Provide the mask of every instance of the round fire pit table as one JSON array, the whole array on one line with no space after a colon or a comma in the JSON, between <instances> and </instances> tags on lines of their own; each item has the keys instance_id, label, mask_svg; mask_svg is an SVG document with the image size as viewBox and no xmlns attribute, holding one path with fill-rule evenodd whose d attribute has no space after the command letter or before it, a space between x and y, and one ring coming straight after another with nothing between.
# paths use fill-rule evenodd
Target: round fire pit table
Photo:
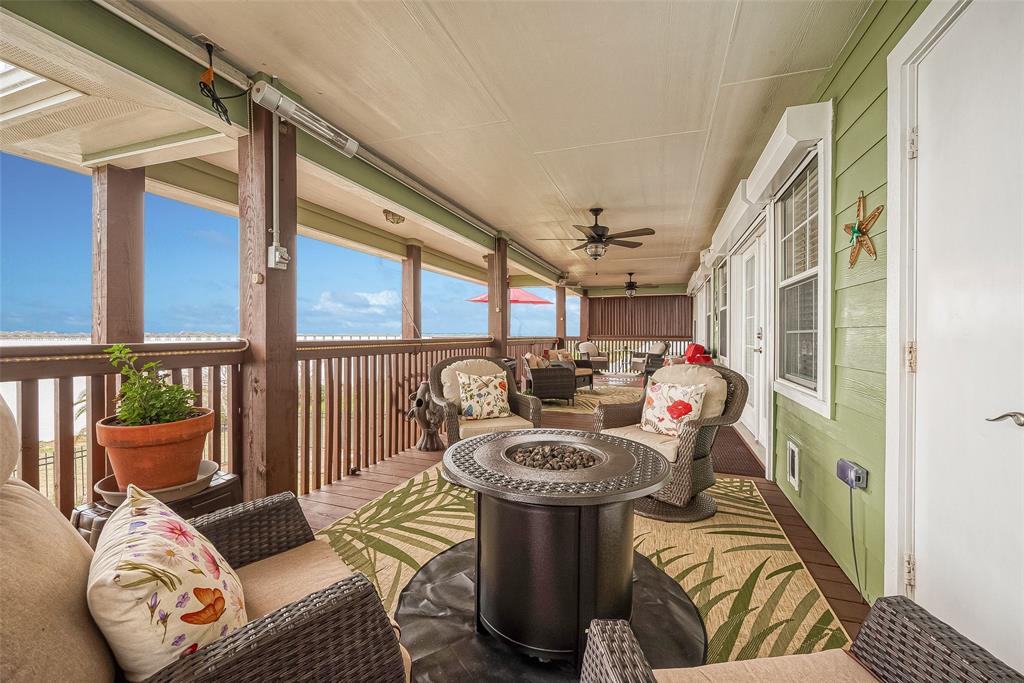
<instances>
[{"instance_id":1,"label":"round fire pit table","mask_svg":"<svg viewBox=\"0 0 1024 683\"><path fill-rule=\"evenodd\" d=\"M476 490L476 629L491 635L515 649L542 660L567 659L580 663L585 643L585 630L592 619L629 619L633 598L633 501L661 489L670 474L668 461L656 451L637 442L602 434L569 430L535 429L483 435L455 443L444 454L442 472L447 481ZM577 461L595 463L581 469L540 469L514 462L518 450L563 453L571 446Z\"/></svg>"}]
</instances>

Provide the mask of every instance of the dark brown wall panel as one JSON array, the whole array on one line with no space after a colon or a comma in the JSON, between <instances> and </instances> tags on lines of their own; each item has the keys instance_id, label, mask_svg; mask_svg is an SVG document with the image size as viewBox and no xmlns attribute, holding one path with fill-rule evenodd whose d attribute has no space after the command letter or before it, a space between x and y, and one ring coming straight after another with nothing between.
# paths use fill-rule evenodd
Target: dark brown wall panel
<instances>
[{"instance_id":1,"label":"dark brown wall panel","mask_svg":"<svg viewBox=\"0 0 1024 683\"><path fill-rule=\"evenodd\" d=\"M670 295L666 296L640 296L630 299L623 297L602 297L589 299L589 336L594 338L607 337L648 339L692 338L692 298L686 295Z\"/></svg>"}]
</instances>

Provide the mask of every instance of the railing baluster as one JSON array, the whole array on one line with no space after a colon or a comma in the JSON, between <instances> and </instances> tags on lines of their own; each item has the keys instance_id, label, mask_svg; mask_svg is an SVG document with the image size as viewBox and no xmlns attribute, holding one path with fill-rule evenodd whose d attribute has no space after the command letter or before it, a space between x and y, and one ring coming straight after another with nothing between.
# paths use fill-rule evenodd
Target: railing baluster
<instances>
[{"instance_id":1,"label":"railing baluster","mask_svg":"<svg viewBox=\"0 0 1024 683\"><path fill-rule=\"evenodd\" d=\"M175 368L171 370L171 380L172 384L178 385L182 385L183 381L182 372L180 368Z\"/></svg>"},{"instance_id":2,"label":"railing baluster","mask_svg":"<svg viewBox=\"0 0 1024 683\"><path fill-rule=\"evenodd\" d=\"M54 395L54 495L59 511L69 517L75 504L74 441L74 404L73 377L62 377L56 380L56 387Z\"/></svg>"},{"instance_id":3,"label":"railing baluster","mask_svg":"<svg viewBox=\"0 0 1024 683\"><path fill-rule=\"evenodd\" d=\"M323 473L322 478L323 485L327 485L333 482L333 469L332 465L334 436L334 377L331 366L331 358L323 360L324 365L325 385L325 441L322 462Z\"/></svg>"},{"instance_id":4,"label":"railing baluster","mask_svg":"<svg viewBox=\"0 0 1024 683\"><path fill-rule=\"evenodd\" d=\"M299 394L299 443L300 447L299 454L299 486L300 496L309 492L309 483L310 477L308 472L310 459L310 392L309 361L301 360L299 364L300 383Z\"/></svg>"},{"instance_id":5,"label":"railing baluster","mask_svg":"<svg viewBox=\"0 0 1024 683\"><path fill-rule=\"evenodd\" d=\"M88 447L87 476L88 485L86 495L88 501L93 502L95 496L94 485L105 477L109 466L107 462L105 448L99 444L96 438L95 423L106 415L97 414L105 408L105 381L103 376L93 376L87 378L86 429L86 435Z\"/></svg>"},{"instance_id":6,"label":"railing baluster","mask_svg":"<svg viewBox=\"0 0 1024 683\"><path fill-rule=\"evenodd\" d=\"M222 460L222 432L221 428L222 408L221 366L217 365L209 367L210 379L210 407L214 411L213 415L214 425L211 433L212 441L212 455L211 459L219 465Z\"/></svg>"},{"instance_id":7,"label":"railing baluster","mask_svg":"<svg viewBox=\"0 0 1024 683\"><path fill-rule=\"evenodd\" d=\"M353 376L352 369L352 357L338 358L343 364L343 391L342 416L341 423L343 428L342 443L342 474L346 477L352 474L354 467L352 455L351 425L352 417L352 380Z\"/></svg>"},{"instance_id":8,"label":"railing baluster","mask_svg":"<svg viewBox=\"0 0 1024 683\"><path fill-rule=\"evenodd\" d=\"M199 406L203 406L203 368L190 368L190 388L196 395L194 405Z\"/></svg>"},{"instance_id":9,"label":"railing baluster","mask_svg":"<svg viewBox=\"0 0 1024 683\"><path fill-rule=\"evenodd\" d=\"M39 489L39 411L38 380L24 380L18 383L17 398L17 421L20 433L20 456L18 470L19 477L28 484Z\"/></svg>"},{"instance_id":10,"label":"railing baluster","mask_svg":"<svg viewBox=\"0 0 1024 683\"><path fill-rule=\"evenodd\" d=\"M312 486L314 490L321 488L322 430L322 371L321 362L318 358L313 363L313 454L311 464L311 469L313 477Z\"/></svg>"},{"instance_id":11,"label":"railing baluster","mask_svg":"<svg viewBox=\"0 0 1024 683\"><path fill-rule=\"evenodd\" d=\"M230 365L228 373L228 412L229 472L241 475L243 437L242 410L242 373L240 365Z\"/></svg>"}]
</instances>

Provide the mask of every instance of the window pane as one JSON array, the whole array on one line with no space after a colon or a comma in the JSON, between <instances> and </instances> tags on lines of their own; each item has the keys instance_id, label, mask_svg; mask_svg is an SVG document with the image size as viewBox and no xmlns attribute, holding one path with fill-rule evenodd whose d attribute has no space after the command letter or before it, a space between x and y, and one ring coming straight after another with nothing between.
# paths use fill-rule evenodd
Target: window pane
<instances>
[{"instance_id":1,"label":"window pane","mask_svg":"<svg viewBox=\"0 0 1024 683\"><path fill-rule=\"evenodd\" d=\"M818 184L817 159L815 158L792 182L789 187L780 198L779 220L780 256L782 279L787 280L816 267L818 263Z\"/></svg>"},{"instance_id":2,"label":"window pane","mask_svg":"<svg viewBox=\"0 0 1024 683\"><path fill-rule=\"evenodd\" d=\"M780 375L789 380L811 388L816 388L818 343L817 320L817 278L813 277L798 283L784 287L780 292L781 323L780 334L780 345L782 350L780 354L781 368Z\"/></svg>"},{"instance_id":3,"label":"window pane","mask_svg":"<svg viewBox=\"0 0 1024 683\"><path fill-rule=\"evenodd\" d=\"M818 217L815 215L809 219L807 226L807 247L808 269L818 266Z\"/></svg>"}]
</instances>

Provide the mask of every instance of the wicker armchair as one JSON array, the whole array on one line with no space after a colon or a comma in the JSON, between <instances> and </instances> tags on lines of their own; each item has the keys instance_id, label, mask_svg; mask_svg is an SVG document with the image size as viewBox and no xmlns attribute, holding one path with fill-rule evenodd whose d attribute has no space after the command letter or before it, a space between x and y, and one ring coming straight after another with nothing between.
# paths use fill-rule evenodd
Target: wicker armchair
<instances>
[{"instance_id":1,"label":"wicker armchair","mask_svg":"<svg viewBox=\"0 0 1024 683\"><path fill-rule=\"evenodd\" d=\"M676 683L720 681L748 682L774 680L853 680L862 676L888 683L947 681L978 683L989 681L1024 681L1023 677L984 649L907 598L893 595L876 601L850 649L851 657L841 650L831 650L807 654L724 663L690 669L658 670L658 678ZM590 624L580 683L654 683L657 679L626 621L596 620Z\"/></svg>"},{"instance_id":2,"label":"wicker armchair","mask_svg":"<svg viewBox=\"0 0 1024 683\"><path fill-rule=\"evenodd\" d=\"M531 367L529 360L524 358L523 368L527 389L536 397L542 400L551 399L564 400L569 404L573 403L576 390L576 376L575 369L572 365L556 360L546 367Z\"/></svg>"},{"instance_id":3,"label":"wicker armchair","mask_svg":"<svg viewBox=\"0 0 1024 683\"><path fill-rule=\"evenodd\" d=\"M608 371L610 366L608 356L600 350L594 342L586 341L578 344L577 349L581 357L591 363L591 366L595 372L601 371L602 372Z\"/></svg>"},{"instance_id":4,"label":"wicker armchair","mask_svg":"<svg viewBox=\"0 0 1024 683\"><path fill-rule=\"evenodd\" d=\"M692 522L712 516L718 510L714 499L703 491L714 484L715 480L710 454L719 426L732 424L738 421L746 401L748 386L742 375L722 366L691 366L679 365L661 368L653 374L653 381L670 382L677 373L711 369L725 381L726 393L721 415L714 417L700 417L685 424L677 437L657 435L639 429L647 388L638 402L630 404L604 404L598 407L595 416L595 429L643 442L662 452L672 463L672 478L668 484L652 496L636 501L635 508L637 514L665 521L678 522Z\"/></svg>"},{"instance_id":5,"label":"wicker armchair","mask_svg":"<svg viewBox=\"0 0 1024 683\"><path fill-rule=\"evenodd\" d=\"M664 342L655 342L650 345L646 351L635 351L631 353L631 358L630 367L631 371L643 374L650 374L662 366L664 361L664 357L668 349L668 344Z\"/></svg>"},{"instance_id":6,"label":"wicker armchair","mask_svg":"<svg viewBox=\"0 0 1024 683\"><path fill-rule=\"evenodd\" d=\"M445 410L445 428L449 446L464 438L481 434L519 429L535 428L540 426L542 406L540 398L519 394L514 379L507 368L497 365L494 358L465 356L449 358L438 363L431 368L429 378L432 399ZM454 375L456 371L479 375L505 372L508 380L508 401L513 414L509 417L480 420L462 420L459 399L458 382Z\"/></svg>"},{"instance_id":7,"label":"wicker armchair","mask_svg":"<svg viewBox=\"0 0 1024 683\"><path fill-rule=\"evenodd\" d=\"M147 680L156 682L300 680L397 683L407 680L408 672L396 632L372 584L361 574L353 574L323 541L316 541L293 493L284 493L196 518L192 523L209 538L237 572L244 588L249 624L164 667ZM0 592L3 614L0 624L0 680L121 680L123 676L101 632L88 610L86 593L93 550L43 494L12 476L19 458L20 442L12 414L0 399L0 512L5 520L0 529ZM307 560L320 559L311 572ZM40 608L39 595L45 596L45 608Z\"/></svg>"}]
</instances>

